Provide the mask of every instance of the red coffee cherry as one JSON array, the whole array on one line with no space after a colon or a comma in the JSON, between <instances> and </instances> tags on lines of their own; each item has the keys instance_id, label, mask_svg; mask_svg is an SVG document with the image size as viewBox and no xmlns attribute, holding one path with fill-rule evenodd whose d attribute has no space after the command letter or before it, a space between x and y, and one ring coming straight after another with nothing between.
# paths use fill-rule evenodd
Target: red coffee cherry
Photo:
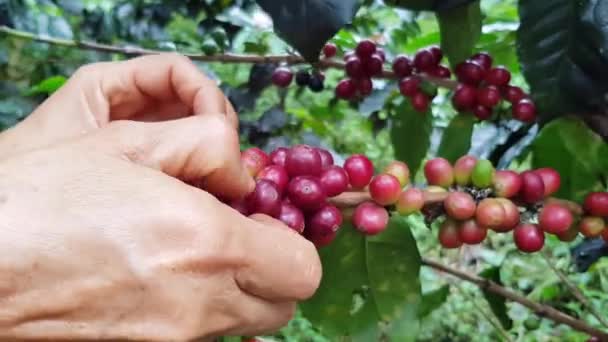
<instances>
[{"instance_id":1,"label":"red coffee cherry","mask_svg":"<svg viewBox=\"0 0 608 342\"><path fill-rule=\"evenodd\" d=\"M478 89L477 94L477 103L486 107L491 108L497 106L500 102L502 98L499 89L493 86L482 87L482 88Z\"/></svg>"},{"instance_id":2,"label":"red coffee cherry","mask_svg":"<svg viewBox=\"0 0 608 342\"><path fill-rule=\"evenodd\" d=\"M555 204L551 204L544 207L540 213L539 218L539 225L541 229L546 232L557 235L562 234L567 232L572 225L574 221L572 213L566 208L560 205Z\"/></svg>"},{"instance_id":3,"label":"red coffee cherry","mask_svg":"<svg viewBox=\"0 0 608 342\"><path fill-rule=\"evenodd\" d=\"M503 222L500 226L494 227L494 231L502 233L509 232L513 229L520 224L520 214L519 209L511 200L503 198L497 198L496 201L501 204L504 210L505 214Z\"/></svg>"},{"instance_id":4,"label":"red coffee cherry","mask_svg":"<svg viewBox=\"0 0 608 342\"><path fill-rule=\"evenodd\" d=\"M448 218L440 227L438 234L438 239L442 247L446 249L455 249L460 248L463 244L460 238L459 233L459 227L457 222Z\"/></svg>"},{"instance_id":5,"label":"red coffee cherry","mask_svg":"<svg viewBox=\"0 0 608 342\"><path fill-rule=\"evenodd\" d=\"M313 214L306 224L305 235L307 239L314 243L317 248L325 247L335 240L338 231L343 223L343 219L341 211L333 205L325 205Z\"/></svg>"},{"instance_id":6,"label":"red coffee cherry","mask_svg":"<svg viewBox=\"0 0 608 342\"><path fill-rule=\"evenodd\" d=\"M346 60L345 69L346 74L350 77L354 79L358 79L364 77L365 73L364 65L363 64L360 58L356 57L352 57Z\"/></svg>"},{"instance_id":7,"label":"red coffee cherry","mask_svg":"<svg viewBox=\"0 0 608 342\"><path fill-rule=\"evenodd\" d=\"M540 228L535 225L529 224L522 224L515 229L513 233L514 235L514 241L519 250L526 253L534 253L540 251L544 247L545 241L545 236L543 232Z\"/></svg>"},{"instance_id":8,"label":"red coffee cherry","mask_svg":"<svg viewBox=\"0 0 608 342\"><path fill-rule=\"evenodd\" d=\"M485 227L492 229L500 229L505 223L506 214L505 210L503 206L500 202L492 198L488 198L483 200L478 204L476 212L476 220L479 225Z\"/></svg>"},{"instance_id":9,"label":"red coffee cherry","mask_svg":"<svg viewBox=\"0 0 608 342\"><path fill-rule=\"evenodd\" d=\"M605 222L603 218L599 217L587 216L582 219L579 224L579 230L585 237L590 238L595 238L601 236L606 227Z\"/></svg>"},{"instance_id":10,"label":"red coffee cherry","mask_svg":"<svg viewBox=\"0 0 608 342\"><path fill-rule=\"evenodd\" d=\"M282 166L276 165L270 165L260 171L256 177L257 180L267 180L273 182L276 186L280 194L283 194L286 189L289 182L289 177L286 170Z\"/></svg>"},{"instance_id":11,"label":"red coffee cherry","mask_svg":"<svg viewBox=\"0 0 608 342\"><path fill-rule=\"evenodd\" d=\"M370 40L362 40L357 46L355 51L357 56L362 59L366 59L370 57L377 51L377 47L376 43Z\"/></svg>"},{"instance_id":12,"label":"red coffee cherry","mask_svg":"<svg viewBox=\"0 0 608 342\"><path fill-rule=\"evenodd\" d=\"M477 92L475 88L467 85L463 84L459 85L454 94L452 99L452 103L455 109L459 111L464 111L473 109L477 103L476 104L477 98Z\"/></svg>"},{"instance_id":13,"label":"red coffee cherry","mask_svg":"<svg viewBox=\"0 0 608 342\"><path fill-rule=\"evenodd\" d=\"M384 169L383 173L392 175L396 177L399 181L402 187L408 185L410 182L410 170L407 164L399 161L393 161Z\"/></svg>"},{"instance_id":14,"label":"red coffee cherry","mask_svg":"<svg viewBox=\"0 0 608 342\"><path fill-rule=\"evenodd\" d=\"M496 172L494 178L494 186L495 194L500 197L507 198L512 198L518 195L522 187L523 183L522 179L519 174L513 171L509 170L500 170Z\"/></svg>"},{"instance_id":15,"label":"red coffee cherry","mask_svg":"<svg viewBox=\"0 0 608 342\"><path fill-rule=\"evenodd\" d=\"M427 181L429 185L434 185L439 186L445 188L449 188L454 182L454 171L449 161L443 158L436 158L427 162L424 169L425 174Z\"/></svg>"},{"instance_id":16,"label":"red coffee cherry","mask_svg":"<svg viewBox=\"0 0 608 342\"><path fill-rule=\"evenodd\" d=\"M545 188L545 197L548 197L558 192L560 188L561 184L561 177L559 173L555 169L549 168L542 168L534 171L537 174L542 178Z\"/></svg>"},{"instance_id":17,"label":"red coffee cherry","mask_svg":"<svg viewBox=\"0 0 608 342\"><path fill-rule=\"evenodd\" d=\"M476 118L477 117L479 120L483 121L488 120L492 117L493 113L492 109L482 105L475 105L472 111Z\"/></svg>"},{"instance_id":18,"label":"red coffee cherry","mask_svg":"<svg viewBox=\"0 0 608 342\"><path fill-rule=\"evenodd\" d=\"M284 67L280 67L276 69L275 70L272 75L272 80L273 84L279 87L284 88L288 87L292 82L293 80L293 72L288 68Z\"/></svg>"},{"instance_id":19,"label":"red coffee cherry","mask_svg":"<svg viewBox=\"0 0 608 342\"><path fill-rule=\"evenodd\" d=\"M592 192L586 196L584 203L584 208L585 212L591 216L608 217L608 192Z\"/></svg>"},{"instance_id":20,"label":"red coffee cherry","mask_svg":"<svg viewBox=\"0 0 608 342\"><path fill-rule=\"evenodd\" d=\"M396 203L401 193L401 185L398 179L392 175L386 174L381 174L374 177L370 183L369 190L373 200L377 203L383 206L391 205Z\"/></svg>"},{"instance_id":21,"label":"red coffee cherry","mask_svg":"<svg viewBox=\"0 0 608 342\"><path fill-rule=\"evenodd\" d=\"M322 187L324 191L328 197L333 197L337 196L341 194L347 190L349 185L349 180L347 172L341 167L333 165L327 168L323 171L320 177L320 182Z\"/></svg>"},{"instance_id":22,"label":"red coffee cherry","mask_svg":"<svg viewBox=\"0 0 608 342\"><path fill-rule=\"evenodd\" d=\"M411 97L415 95L420 92L420 88L421 80L419 77L415 76L410 76L412 77L407 77L401 80L399 84L400 93L404 96L407 97Z\"/></svg>"},{"instance_id":23,"label":"red coffee cherry","mask_svg":"<svg viewBox=\"0 0 608 342\"><path fill-rule=\"evenodd\" d=\"M258 148L251 148L246 150L241 153L241 161L243 165L252 177L254 177L263 169L270 164L270 158L265 152Z\"/></svg>"},{"instance_id":24,"label":"red coffee cherry","mask_svg":"<svg viewBox=\"0 0 608 342\"><path fill-rule=\"evenodd\" d=\"M468 156L464 156L457 160L454 166L454 176L456 184L463 186L469 185L471 182L471 178L472 172L475 167L477 163L477 159L475 157L466 155Z\"/></svg>"},{"instance_id":25,"label":"red coffee cherry","mask_svg":"<svg viewBox=\"0 0 608 342\"><path fill-rule=\"evenodd\" d=\"M439 63L436 61L433 52L427 49L420 49L416 54L414 58L414 66L416 70L424 72L428 71L432 69Z\"/></svg>"},{"instance_id":26,"label":"red coffee cherry","mask_svg":"<svg viewBox=\"0 0 608 342\"><path fill-rule=\"evenodd\" d=\"M545 192L545 188L544 183L541 177L537 174L532 171L526 171L521 174L522 183L522 187L520 191L520 195L523 201L529 204L533 204L539 202L544 198Z\"/></svg>"},{"instance_id":27,"label":"red coffee cherry","mask_svg":"<svg viewBox=\"0 0 608 342\"><path fill-rule=\"evenodd\" d=\"M365 72L366 75L370 77L374 76L378 76L382 74L383 70L383 60L381 56L375 53L371 55L368 59L364 60L363 65Z\"/></svg>"},{"instance_id":28,"label":"red coffee cherry","mask_svg":"<svg viewBox=\"0 0 608 342\"><path fill-rule=\"evenodd\" d=\"M458 235L461 242L465 244L472 245L476 245L482 243L486 239L488 231L486 228L479 226L475 220L468 220L461 223L458 231Z\"/></svg>"},{"instance_id":29,"label":"red coffee cherry","mask_svg":"<svg viewBox=\"0 0 608 342\"><path fill-rule=\"evenodd\" d=\"M287 196L292 204L305 211L315 211L325 204L326 199L326 195L320 182L317 178L308 176L299 176L292 179L289 184L287 190Z\"/></svg>"},{"instance_id":30,"label":"red coffee cherry","mask_svg":"<svg viewBox=\"0 0 608 342\"><path fill-rule=\"evenodd\" d=\"M448 196L444 202L444 207L447 214L452 218L461 221L467 220L474 217L476 212L476 204L472 196L467 193L463 192L451 192Z\"/></svg>"},{"instance_id":31,"label":"red coffee cherry","mask_svg":"<svg viewBox=\"0 0 608 342\"><path fill-rule=\"evenodd\" d=\"M492 66L493 62L493 58L487 53L485 52L481 52L472 56L471 59L473 61L480 65L484 70L489 70Z\"/></svg>"},{"instance_id":32,"label":"red coffee cherry","mask_svg":"<svg viewBox=\"0 0 608 342\"><path fill-rule=\"evenodd\" d=\"M426 94L422 92L418 92L411 97L411 104L415 111L422 113L428 111L430 103L430 99Z\"/></svg>"},{"instance_id":33,"label":"red coffee cherry","mask_svg":"<svg viewBox=\"0 0 608 342\"><path fill-rule=\"evenodd\" d=\"M484 68L476 62L471 60L466 61L461 63L456 66L455 73L458 81L471 86L476 86L480 84L484 77L485 73Z\"/></svg>"},{"instance_id":34,"label":"red coffee cherry","mask_svg":"<svg viewBox=\"0 0 608 342\"><path fill-rule=\"evenodd\" d=\"M278 216L278 219L291 228L301 234L304 232L305 226L305 219L304 215L300 209L289 203L283 202L281 206L280 212Z\"/></svg>"},{"instance_id":35,"label":"red coffee cherry","mask_svg":"<svg viewBox=\"0 0 608 342\"><path fill-rule=\"evenodd\" d=\"M511 73L505 68L501 66L490 69L486 75L485 80L488 84L493 85L499 87L508 86L511 79Z\"/></svg>"},{"instance_id":36,"label":"red coffee cherry","mask_svg":"<svg viewBox=\"0 0 608 342\"><path fill-rule=\"evenodd\" d=\"M322 160L318 150L310 146L304 145L296 145L290 149L287 155L285 163L285 168L290 177L303 176L319 176L322 170Z\"/></svg>"},{"instance_id":37,"label":"red coffee cherry","mask_svg":"<svg viewBox=\"0 0 608 342\"><path fill-rule=\"evenodd\" d=\"M398 78L403 78L407 77L411 75L413 70L413 66L411 61L407 56L403 55L400 55L395 58L392 67L395 74Z\"/></svg>"},{"instance_id":38,"label":"red coffee cherry","mask_svg":"<svg viewBox=\"0 0 608 342\"><path fill-rule=\"evenodd\" d=\"M257 181L255 189L246 199L249 212L253 213L264 214L273 217L279 217L281 206L281 195L275 183L263 179Z\"/></svg>"},{"instance_id":39,"label":"red coffee cherry","mask_svg":"<svg viewBox=\"0 0 608 342\"><path fill-rule=\"evenodd\" d=\"M334 165L334 159L331 153L328 151L324 149L320 148L316 148L316 149L319 154L321 158L321 161L322 169L325 169L333 165Z\"/></svg>"},{"instance_id":40,"label":"red coffee cherry","mask_svg":"<svg viewBox=\"0 0 608 342\"><path fill-rule=\"evenodd\" d=\"M526 95L524 91L519 87L513 86L507 86L503 88L503 95L505 99L509 102L513 104L515 104L524 99Z\"/></svg>"},{"instance_id":41,"label":"red coffee cherry","mask_svg":"<svg viewBox=\"0 0 608 342\"><path fill-rule=\"evenodd\" d=\"M526 123L533 123L536 119L536 108L535 104L531 100L524 98L517 103L513 105L512 110L512 114L513 118Z\"/></svg>"},{"instance_id":42,"label":"red coffee cherry","mask_svg":"<svg viewBox=\"0 0 608 342\"><path fill-rule=\"evenodd\" d=\"M324 46L323 50L323 54L324 54L326 58L332 58L336 56L338 50L336 45L332 43L328 43Z\"/></svg>"},{"instance_id":43,"label":"red coffee cherry","mask_svg":"<svg viewBox=\"0 0 608 342\"><path fill-rule=\"evenodd\" d=\"M406 216L419 212L424 207L425 201L424 193L422 190L415 188L409 188L401 193L397 202L396 207L397 212L401 215Z\"/></svg>"},{"instance_id":44,"label":"red coffee cherry","mask_svg":"<svg viewBox=\"0 0 608 342\"><path fill-rule=\"evenodd\" d=\"M371 78L361 78L356 81L357 87L357 89L362 96L366 96L370 95L373 91L373 82Z\"/></svg>"},{"instance_id":45,"label":"red coffee cherry","mask_svg":"<svg viewBox=\"0 0 608 342\"><path fill-rule=\"evenodd\" d=\"M368 185L372 178L374 174L374 167L372 162L368 158L361 154L357 154L350 157L345 161L344 165L344 169L348 174L351 186L356 189L363 189Z\"/></svg>"},{"instance_id":46,"label":"red coffee cherry","mask_svg":"<svg viewBox=\"0 0 608 342\"><path fill-rule=\"evenodd\" d=\"M270 159L272 164L277 165L284 167L286 162L287 156L289 150L288 148L280 147L273 151L270 155Z\"/></svg>"},{"instance_id":47,"label":"red coffee cherry","mask_svg":"<svg viewBox=\"0 0 608 342\"><path fill-rule=\"evenodd\" d=\"M336 97L341 98L339 99L349 100L354 98L357 92L357 86L355 82L351 79L344 79L339 82L336 87L335 93Z\"/></svg>"},{"instance_id":48,"label":"red coffee cherry","mask_svg":"<svg viewBox=\"0 0 608 342\"><path fill-rule=\"evenodd\" d=\"M386 209L372 202L364 202L356 208L353 218L353 223L356 229L368 236L376 235L384 231L388 227L389 219L389 214Z\"/></svg>"}]
</instances>

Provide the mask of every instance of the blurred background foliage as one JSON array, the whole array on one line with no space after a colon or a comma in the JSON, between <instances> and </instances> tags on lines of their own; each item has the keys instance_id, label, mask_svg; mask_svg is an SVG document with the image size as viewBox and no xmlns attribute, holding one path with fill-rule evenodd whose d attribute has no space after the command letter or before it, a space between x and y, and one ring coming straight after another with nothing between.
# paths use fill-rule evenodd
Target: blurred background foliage
<instances>
[{"instance_id":1,"label":"blurred background foliage","mask_svg":"<svg viewBox=\"0 0 608 342\"><path fill-rule=\"evenodd\" d=\"M326 90L317 94L305 89L280 90L270 85L270 76L276 65L197 63L203 72L217 80L240 113L242 148L254 145L269 150L282 145L305 143L333 150L338 163L351 153L364 153L371 157L379 168L396 158L409 162L419 183L423 182L420 166L426 159L439 155L452 159L467 153L492 160L501 168L555 167L565 180L559 196L578 201L590 190L606 190L608 152L604 139L608 131L604 122L606 82L606 29L594 15L604 9L603 1L535 1L531 0L437 1L364 1L355 18L331 39L343 50L352 48L360 38L372 37L383 44L388 55L412 54L419 48L440 43L454 60L474 51L489 51L498 63L511 69L516 84L530 91L541 107L543 122L529 127L512 121L476 123L455 113L450 104L448 91L441 89L430 112L423 116L413 111L397 94L395 81L376 82L373 94L362 102L350 103L334 99L333 87L344 73L338 70L326 70ZM43 36L163 50L205 54L231 53L264 54L295 53L294 48L273 31L273 20L253 0L146 0L124 1L102 0L0 0L0 24ZM416 317L411 331L417 341L503 341L505 332L515 341L584 341L589 337L536 316L520 305L499 300L491 306L477 287L447 277L423 266L408 290L421 296ZM495 279L535 300L554 306L599 328L603 325L578 301L540 255L527 256L516 252L510 237L494 236L483 245L445 252L419 216L402 221L415 238L395 250L399 257L416 259L418 254L476 273L490 269ZM81 65L98 61L119 60L129 56L47 45L0 35L0 127L5 130L17 123L60 86ZM575 271L569 247L550 237L546 250L549 259L577 285L600 314L608 312L608 258L601 259L585 273ZM316 314L325 303L312 301L275 339L290 341L328 341L337 339ZM464 6L478 6L480 12L455 22L451 17ZM377 253L372 263L393 265L388 256ZM324 254L335 254L352 247L346 243ZM347 288L337 280L328 286L338 290ZM352 334L352 340L366 340L363 335ZM297 23L315 26L314 22Z\"/></svg>"}]
</instances>

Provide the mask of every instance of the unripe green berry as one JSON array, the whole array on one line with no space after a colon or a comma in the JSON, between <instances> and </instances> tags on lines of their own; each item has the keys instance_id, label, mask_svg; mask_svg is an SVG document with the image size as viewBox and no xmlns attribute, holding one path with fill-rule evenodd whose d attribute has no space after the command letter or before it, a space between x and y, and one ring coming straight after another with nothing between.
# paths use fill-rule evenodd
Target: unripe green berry
<instances>
[{"instance_id":1,"label":"unripe green berry","mask_svg":"<svg viewBox=\"0 0 608 342\"><path fill-rule=\"evenodd\" d=\"M487 160L479 160L473 169L471 177L472 182L475 187L482 188L487 188L492 187L495 173L495 169L491 162Z\"/></svg>"}]
</instances>

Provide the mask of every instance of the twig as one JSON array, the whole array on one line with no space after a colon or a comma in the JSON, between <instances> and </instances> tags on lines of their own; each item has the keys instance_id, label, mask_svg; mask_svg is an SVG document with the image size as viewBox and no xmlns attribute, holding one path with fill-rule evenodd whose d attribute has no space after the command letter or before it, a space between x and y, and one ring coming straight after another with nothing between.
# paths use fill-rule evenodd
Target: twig
<instances>
[{"instance_id":1,"label":"twig","mask_svg":"<svg viewBox=\"0 0 608 342\"><path fill-rule=\"evenodd\" d=\"M421 264L452 275L461 279L472 283L484 290L491 292L507 299L518 303L528 308L534 312L539 316L549 319L555 322L567 325L576 330L596 337L603 341L608 342L608 333L593 327L584 322L573 317L550 306L533 301L523 296L503 287L492 281L472 274L449 267L435 261L429 259L423 258Z\"/></svg>"},{"instance_id":2,"label":"twig","mask_svg":"<svg viewBox=\"0 0 608 342\"><path fill-rule=\"evenodd\" d=\"M552 270L568 288L579 302L585 307L586 307L589 311L604 327L608 328L608 323L605 318L601 315L589 301L575 284L559 269L557 267L552 261L545 251L542 256L548 265Z\"/></svg>"},{"instance_id":3,"label":"twig","mask_svg":"<svg viewBox=\"0 0 608 342\"><path fill-rule=\"evenodd\" d=\"M166 53L169 51L146 49L135 46L119 46L87 41L78 41L34 34L29 32L17 30L6 26L0 26L0 33L11 37L39 42L58 46L103 52L108 53L116 53L130 56L139 55L148 55L155 54ZM184 53L181 54L193 60L204 62L237 63L250 64L260 63L269 64L274 64L283 63L291 65L304 64L309 63L303 57L296 55L271 55L267 56L261 55L219 54L211 55ZM457 88L457 82L453 80L448 80L434 77L424 74L419 74L420 77L437 86L452 89ZM336 69L345 69L345 63L334 59L322 59L314 65L321 69L335 68ZM396 78L395 74L389 70L383 70L382 78Z\"/></svg>"},{"instance_id":4,"label":"twig","mask_svg":"<svg viewBox=\"0 0 608 342\"><path fill-rule=\"evenodd\" d=\"M487 313L483 307L476 302L478 301L468 293L460 286L456 284L456 288L466 297L469 302L471 302L481 315L483 319L485 319L504 337L506 341L510 342L514 342L510 335L508 333L502 326L499 321L498 324L494 319L495 315Z\"/></svg>"}]
</instances>

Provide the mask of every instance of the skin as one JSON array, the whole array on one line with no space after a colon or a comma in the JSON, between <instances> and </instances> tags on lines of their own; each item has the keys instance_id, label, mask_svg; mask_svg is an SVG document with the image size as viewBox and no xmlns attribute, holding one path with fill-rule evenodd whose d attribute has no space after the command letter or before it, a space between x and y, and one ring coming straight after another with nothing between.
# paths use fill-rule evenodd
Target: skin
<instances>
[{"instance_id":1,"label":"skin","mask_svg":"<svg viewBox=\"0 0 608 342\"><path fill-rule=\"evenodd\" d=\"M281 223L266 216L245 217L218 200L241 198L253 189L255 183L241 165L236 114L220 90L186 58L166 53L122 62L94 64L81 68L64 86L21 123L0 136L0 340L85 340L208 341L222 335L255 335L275 331L293 318L296 302L311 297L320 283L321 267L315 246Z\"/></svg>"}]
</instances>

